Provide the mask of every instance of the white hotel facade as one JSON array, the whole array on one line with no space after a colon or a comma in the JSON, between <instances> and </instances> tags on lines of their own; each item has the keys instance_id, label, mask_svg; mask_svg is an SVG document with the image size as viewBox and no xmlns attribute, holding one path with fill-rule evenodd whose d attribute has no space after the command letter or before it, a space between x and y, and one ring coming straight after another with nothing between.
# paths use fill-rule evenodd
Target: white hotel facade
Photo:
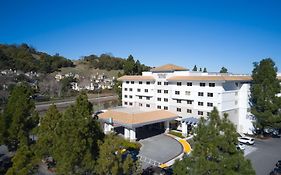
<instances>
[{"instance_id":1,"label":"white hotel facade","mask_svg":"<svg viewBox=\"0 0 281 175\"><path fill-rule=\"evenodd\" d=\"M227 113L229 119L235 124L238 133L252 133L254 118L250 112L250 107L249 103L251 78L249 75L241 75L227 74L213 73L193 72L181 67L170 64L155 68L148 72L143 72L141 76L124 76L119 78L119 81L122 81L122 107L132 107L141 109L142 111L161 110L165 110L173 113L179 116L178 120L184 120L192 117L195 118L205 117L209 115L213 107L217 107L220 114Z\"/></svg>"}]
</instances>

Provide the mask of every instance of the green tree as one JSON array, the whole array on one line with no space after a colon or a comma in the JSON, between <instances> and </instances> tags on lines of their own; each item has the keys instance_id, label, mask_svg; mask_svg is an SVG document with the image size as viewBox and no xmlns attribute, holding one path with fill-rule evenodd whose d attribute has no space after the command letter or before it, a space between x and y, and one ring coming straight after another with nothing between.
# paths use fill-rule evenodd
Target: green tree
<instances>
[{"instance_id":1,"label":"green tree","mask_svg":"<svg viewBox=\"0 0 281 175\"><path fill-rule=\"evenodd\" d=\"M2 124L0 126L2 126L1 131L1 138L2 144L6 144L10 150L12 148L17 149L19 141L27 142L30 134L31 130L37 126L38 122L38 115L34 112L35 106L33 101L31 98L32 93L30 88L26 85L22 84L15 87L12 91L8 101L7 105L4 110L3 118L1 120Z\"/></svg>"},{"instance_id":2,"label":"green tree","mask_svg":"<svg viewBox=\"0 0 281 175\"><path fill-rule=\"evenodd\" d=\"M131 156L127 156L126 158L122 158L122 154L121 151L123 147L122 143L123 143L122 139L112 134L111 135L107 135L104 140L103 143L100 144L100 148L99 157L97 161L97 173L101 175L119 175L123 174L130 175L134 173L134 174L138 174L139 172L137 169L137 163L132 160Z\"/></svg>"},{"instance_id":3,"label":"green tree","mask_svg":"<svg viewBox=\"0 0 281 175\"><path fill-rule=\"evenodd\" d=\"M202 117L196 129L196 135L194 138L194 148L192 152L190 157L186 157L181 161L176 161L173 167L174 171L174 174L178 175L185 174L239 174L245 174L249 175L255 173L253 169L249 160L245 159L242 152L236 149L236 145L238 141L236 131L234 126L227 118L226 113L222 119L221 119L216 108L215 107L207 120Z\"/></svg>"},{"instance_id":4,"label":"green tree","mask_svg":"<svg viewBox=\"0 0 281 175\"><path fill-rule=\"evenodd\" d=\"M277 97L276 94L280 93L281 89L279 82L277 78L277 69L273 60L269 58L261 60L259 63L254 63L254 68L252 72L252 80L253 78L251 89L251 112L255 115L256 119L256 127L262 129L262 130L266 127L276 127L281 128L281 116L280 111L281 101L281 97Z\"/></svg>"},{"instance_id":5,"label":"green tree","mask_svg":"<svg viewBox=\"0 0 281 175\"><path fill-rule=\"evenodd\" d=\"M208 69L204 68L203 72L207 72L207 70Z\"/></svg>"},{"instance_id":6,"label":"green tree","mask_svg":"<svg viewBox=\"0 0 281 175\"><path fill-rule=\"evenodd\" d=\"M24 145L21 145L12 159L13 164L11 168L9 168L6 174L7 175L31 175L35 173L35 165L33 160L36 160L34 159L34 155L33 153L27 145L23 144Z\"/></svg>"},{"instance_id":7,"label":"green tree","mask_svg":"<svg viewBox=\"0 0 281 175\"><path fill-rule=\"evenodd\" d=\"M228 73L228 72L227 68L223 67L222 67L220 71L220 73Z\"/></svg>"},{"instance_id":8,"label":"green tree","mask_svg":"<svg viewBox=\"0 0 281 175\"><path fill-rule=\"evenodd\" d=\"M125 62L124 64L123 71L124 69L124 74L127 75L134 75L135 66L135 62L133 57L134 56L130 55L129 56Z\"/></svg>"},{"instance_id":9,"label":"green tree","mask_svg":"<svg viewBox=\"0 0 281 175\"><path fill-rule=\"evenodd\" d=\"M121 103L122 97L122 82L121 82L116 79L115 81L114 79L114 84L113 88L114 92L118 95L118 103ZM117 78L121 77L122 75L119 71L118 73L118 77Z\"/></svg>"},{"instance_id":10,"label":"green tree","mask_svg":"<svg viewBox=\"0 0 281 175\"><path fill-rule=\"evenodd\" d=\"M50 134L46 133L46 137L54 135L54 139L50 140L53 144L53 149L49 151L51 156L53 157L56 162L56 170L58 174L82 174L95 171L96 160L98 156L98 140L101 140L103 138L103 134L97 121L91 116L92 112L92 106L89 102L86 93L83 92L77 97L75 105L70 106L62 116L58 119L58 115L55 109L52 109L54 116L58 121L57 125L54 126L55 130L53 132L49 129ZM50 122L54 124L54 121L46 121L46 123L42 123L43 126L51 126ZM44 146L47 147L48 145Z\"/></svg>"},{"instance_id":11,"label":"green tree","mask_svg":"<svg viewBox=\"0 0 281 175\"><path fill-rule=\"evenodd\" d=\"M197 71L197 66L195 64L192 70L193 71Z\"/></svg>"}]
</instances>

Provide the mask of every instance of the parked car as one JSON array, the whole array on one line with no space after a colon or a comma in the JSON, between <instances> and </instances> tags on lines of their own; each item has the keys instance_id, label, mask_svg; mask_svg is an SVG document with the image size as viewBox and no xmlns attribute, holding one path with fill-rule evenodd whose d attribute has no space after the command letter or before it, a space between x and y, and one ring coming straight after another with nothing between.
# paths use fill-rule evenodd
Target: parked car
<instances>
[{"instance_id":1,"label":"parked car","mask_svg":"<svg viewBox=\"0 0 281 175\"><path fill-rule=\"evenodd\" d=\"M254 139L249 137L238 137L238 141L241 143L253 145L254 143Z\"/></svg>"},{"instance_id":2,"label":"parked car","mask_svg":"<svg viewBox=\"0 0 281 175\"><path fill-rule=\"evenodd\" d=\"M272 133L271 131L271 136L274 138L280 138L279 133L280 132L276 129L273 129Z\"/></svg>"},{"instance_id":3,"label":"parked car","mask_svg":"<svg viewBox=\"0 0 281 175\"><path fill-rule=\"evenodd\" d=\"M276 167L281 168L281 160L278 160L276 164Z\"/></svg>"},{"instance_id":4,"label":"parked car","mask_svg":"<svg viewBox=\"0 0 281 175\"><path fill-rule=\"evenodd\" d=\"M238 143L236 146L237 150L245 150L245 146L241 143Z\"/></svg>"},{"instance_id":5,"label":"parked car","mask_svg":"<svg viewBox=\"0 0 281 175\"><path fill-rule=\"evenodd\" d=\"M270 175L281 175L281 168L274 168L274 170L270 172Z\"/></svg>"}]
</instances>

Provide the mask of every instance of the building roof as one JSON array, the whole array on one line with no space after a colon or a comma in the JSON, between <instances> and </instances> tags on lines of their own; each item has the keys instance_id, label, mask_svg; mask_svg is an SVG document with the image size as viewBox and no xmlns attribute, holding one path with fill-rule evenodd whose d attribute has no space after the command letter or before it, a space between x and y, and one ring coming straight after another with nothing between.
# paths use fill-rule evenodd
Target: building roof
<instances>
[{"instance_id":1,"label":"building roof","mask_svg":"<svg viewBox=\"0 0 281 175\"><path fill-rule=\"evenodd\" d=\"M152 81L156 79L152 76L135 76L137 75L131 76L126 75L124 76L123 76L117 79L118 81L133 80L148 80Z\"/></svg>"},{"instance_id":2,"label":"building roof","mask_svg":"<svg viewBox=\"0 0 281 175\"><path fill-rule=\"evenodd\" d=\"M109 119L112 118L114 124L117 124L128 127L139 127L144 125L156 123L160 122L173 120L179 117L175 114L171 112L164 110L144 111L140 110L139 108L133 107L120 107L122 108L112 109L98 115L100 119L104 121L109 122Z\"/></svg>"},{"instance_id":3,"label":"building roof","mask_svg":"<svg viewBox=\"0 0 281 175\"><path fill-rule=\"evenodd\" d=\"M184 71L189 70L183 67L172 64L167 64L162 66L161 66L151 69L152 72L156 72L169 71Z\"/></svg>"},{"instance_id":4,"label":"building roof","mask_svg":"<svg viewBox=\"0 0 281 175\"><path fill-rule=\"evenodd\" d=\"M252 80L251 76L243 76L225 75L214 75L208 76L204 75L206 76L173 76L167 79L169 81L180 81L184 80L191 81L250 81Z\"/></svg>"}]
</instances>

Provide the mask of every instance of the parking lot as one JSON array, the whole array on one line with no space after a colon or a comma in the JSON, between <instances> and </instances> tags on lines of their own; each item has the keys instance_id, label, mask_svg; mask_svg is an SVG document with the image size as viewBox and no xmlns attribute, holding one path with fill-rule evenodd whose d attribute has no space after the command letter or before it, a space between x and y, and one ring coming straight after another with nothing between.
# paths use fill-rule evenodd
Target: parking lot
<instances>
[{"instance_id":1,"label":"parking lot","mask_svg":"<svg viewBox=\"0 0 281 175\"><path fill-rule=\"evenodd\" d=\"M269 138L264 140L260 140L256 139L255 144L252 146L245 146L244 154L247 158L251 160L253 167L255 170L257 175L264 175L269 174L271 170L275 167L276 162L281 159L281 139L279 138Z\"/></svg>"}]
</instances>

